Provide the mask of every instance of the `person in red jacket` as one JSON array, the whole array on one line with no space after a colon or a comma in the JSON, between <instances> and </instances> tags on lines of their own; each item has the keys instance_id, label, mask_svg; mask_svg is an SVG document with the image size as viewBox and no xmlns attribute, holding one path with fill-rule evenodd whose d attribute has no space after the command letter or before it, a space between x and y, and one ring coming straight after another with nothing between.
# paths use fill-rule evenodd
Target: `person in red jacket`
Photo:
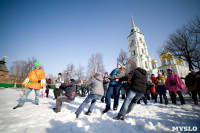
<instances>
[{"instance_id":1,"label":"person in red jacket","mask_svg":"<svg viewBox=\"0 0 200 133\"><path fill-rule=\"evenodd\" d=\"M149 86L152 100L155 100L155 91L156 93L155 89L156 91L155 87L155 84L151 82L153 81L150 80Z\"/></svg>"}]
</instances>

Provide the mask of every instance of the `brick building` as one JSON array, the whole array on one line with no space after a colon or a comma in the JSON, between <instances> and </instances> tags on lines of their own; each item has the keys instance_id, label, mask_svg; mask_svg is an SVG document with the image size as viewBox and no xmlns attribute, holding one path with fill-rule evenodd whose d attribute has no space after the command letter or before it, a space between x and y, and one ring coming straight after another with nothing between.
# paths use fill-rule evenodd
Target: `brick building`
<instances>
[{"instance_id":1,"label":"brick building","mask_svg":"<svg viewBox=\"0 0 200 133\"><path fill-rule=\"evenodd\" d=\"M0 62L0 83L4 83L8 82L9 78L9 72L5 64L6 64L5 59L4 57Z\"/></svg>"}]
</instances>

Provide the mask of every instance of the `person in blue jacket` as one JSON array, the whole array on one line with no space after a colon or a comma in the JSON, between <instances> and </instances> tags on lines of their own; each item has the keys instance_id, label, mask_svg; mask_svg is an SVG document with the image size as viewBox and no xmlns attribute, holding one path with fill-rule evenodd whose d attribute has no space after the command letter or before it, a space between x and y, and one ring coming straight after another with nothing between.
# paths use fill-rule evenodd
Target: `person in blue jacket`
<instances>
[{"instance_id":1,"label":"person in blue jacket","mask_svg":"<svg viewBox=\"0 0 200 133\"><path fill-rule=\"evenodd\" d=\"M115 110L116 111L118 107L119 101L120 91L122 83L121 81L111 80L110 81L109 86L107 91L106 94L105 100L106 104L106 107L104 111L102 112L104 113L108 112L110 109L111 101L111 97L112 93L114 95L114 99L113 110ZM121 69L123 65L122 63L118 62L117 64L117 68L112 71L108 77L109 79L114 76L121 71Z\"/></svg>"}]
</instances>

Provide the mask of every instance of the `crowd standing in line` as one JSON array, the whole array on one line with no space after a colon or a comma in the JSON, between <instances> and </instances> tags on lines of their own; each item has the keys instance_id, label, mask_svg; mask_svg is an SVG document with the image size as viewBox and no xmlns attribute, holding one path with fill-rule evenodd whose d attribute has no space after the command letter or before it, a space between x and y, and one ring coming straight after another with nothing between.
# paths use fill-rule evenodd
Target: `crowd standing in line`
<instances>
[{"instance_id":1,"label":"crowd standing in line","mask_svg":"<svg viewBox=\"0 0 200 133\"><path fill-rule=\"evenodd\" d=\"M109 75L107 71L104 74L104 78L98 71L87 83L85 79L85 81L78 84L74 79L70 79L70 83L64 83L64 78L62 77L62 73L58 73L58 77L55 81L54 98L53 98L56 102L55 108L52 109L57 113L61 111L62 102L66 102L69 103L74 100L77 93L77 86L80 86L82 92L81 96L84 97L86 96L86 89L87 91L87 96L80 106L78 108L75 113L77 119L83 111L86 105L90 103L90 106L85 114L87 115L91 115L97 101L98 100L106 104L105 108L102 113L107 113L111 108L111 96L114 96L113 110L116 111L118 108L120 95L120 91L123 93L122 98L124 101L119 112L117 116L112 119L119 120L124 120L125 115L131 112L138 103L139 105L141 98L146 105L148 100L151 98L156 104L158 95L159 97L160 104L163 104L163 97L165 105L169 104L167 96L167 90L169 91L169 95L173 104L177 104L176 99L177 94L180 99L181 105L185 105L185 100L181 92L191 92L193 101L195 105L198 105L198 101L197 94L200 100L200 72L192 71L185 77L185 84L177 74L173 73L173 70L170 68L167 69L168 74L166 80L162 73L158 73L158 77L155 77L155 74L151 74L151 80L147 82L147 71L137 66L133 60L129 60L129 69L126 69L125 65L119 62L118 61L117 66ZM45 80L45 73L41 68L41 64L37 61L35 64L35 69L31 71L28 76L22 84L27 88L25 93L19 100L18 105L12 109L16 109L23 106L31 91L34 90L35 92L35 104L39 106L39 97L41 87L46 93L47 99L49 95L49 90L53 82L49 75Z\"/></svg>"}]
</instances>

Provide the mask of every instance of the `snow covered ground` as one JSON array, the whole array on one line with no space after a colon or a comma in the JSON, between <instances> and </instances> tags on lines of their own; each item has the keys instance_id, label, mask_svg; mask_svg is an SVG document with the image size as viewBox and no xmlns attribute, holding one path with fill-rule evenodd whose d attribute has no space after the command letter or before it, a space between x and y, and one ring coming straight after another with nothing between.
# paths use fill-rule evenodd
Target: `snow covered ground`
<instances>
[{"instance_id":1,"label":"snow covered ground","mask_svg":"<svg viewBox=\"0 0 200 133\"><path fill-rule=\"evenodd\" d=\"M118 121L111 119L116 116L123 102L121 98L118 111L111 111L106 114L101 114L106 104L98 102L96 105L96 108L91 116L87 116L83 112L77 120L74 113L79 106L85 98L80 97L76 97L75 101L69 103L63 103L62 109L60 113L54 113L52 109L55 105L55 100L53 100L53 93L51 89L49 98L40 98L40 106L34 104L34 91L31 92L25 105L21 108L14 110L12 108L17 105L17 101L22 95L22 91L18 89L4 88L6 89L0 88L0 133L82 133L86 132L93 133L148 133L159 132L157 133L166 132L176 132L178 130L172 131L172 127L178 126L190 128L196 127L197 131L195 132L200 132L200 105L194 106L191 99L189 98L186 99L187 105L181 106L179 100L177 105L172 105L170 100L170 104L166 106L166 105L157 103L153 103L153 101L148 101L148 104L146 106L141 100L141 104L136 106L132 112L125 117L125 121Z\"/></svg>"}]
</instances>

